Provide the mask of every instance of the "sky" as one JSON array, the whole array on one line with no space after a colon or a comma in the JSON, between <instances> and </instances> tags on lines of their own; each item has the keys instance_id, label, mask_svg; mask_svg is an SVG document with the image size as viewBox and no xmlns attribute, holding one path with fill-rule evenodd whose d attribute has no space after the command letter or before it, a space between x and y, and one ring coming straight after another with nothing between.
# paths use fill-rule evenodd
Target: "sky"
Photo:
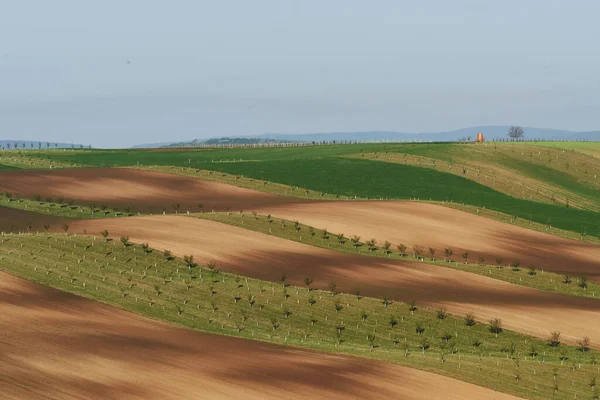
<instances>
[{"instance_id":1,"label":"sky","mask_svg":"<svg viewBox=\"0 0 600 400\"><path fill-rule=\"evenodd\" d=\"M90 144L95 147L126 147L141 143L177 141L231 135L389 130L409 132L443 131L478 125L518 125L575 130L600 130L600 53L598 49L600 0L409 1L301 0L206 1L200 0L107 0L91 2L78 0L20 0L2 2L0 9L0 138Z\"/></svg>"}]
</instances>

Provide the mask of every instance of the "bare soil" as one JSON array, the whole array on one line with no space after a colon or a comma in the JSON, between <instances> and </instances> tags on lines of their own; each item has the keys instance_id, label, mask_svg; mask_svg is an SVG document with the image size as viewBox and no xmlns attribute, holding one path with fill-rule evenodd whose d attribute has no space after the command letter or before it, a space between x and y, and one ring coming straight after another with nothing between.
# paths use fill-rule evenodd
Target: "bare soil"
<instances>
[{"instance_id":1,"label":"bare soil","mask_svg":"<svg viewBox=\"0 0 600 400\"><path fill-rule=\"evenodd\" d=\"M75 169L2 171L0 171L0 192L9 192L16 196L30 198L36 196L70 199L82 204L105 205L122 209L129 206L134 212L150 213L162 213L163 207L169 213L175 212L173 205L180 204L179 212L199 211L199 204L203 205L203 210L225 210L229 209L237 211L266 205L303 202L302 200L269 194L222 183L163 173L123 168L79 168Z\"/></svg>"},{"instance_id":2,"label":"bare soil","mask_svg":"<svg viewBox=\"0 0 600 400\"><path fill-rule=\"evenodd\" d=\"M328 355L253 341L202 333L172 326L17 278L0 271L0 389L3 399L226 399L234 398L255 399L334 399L363 398L378 399L399 398L411 400L437 398L452 399L514 399L514 397L453 379L387 363Z\"/></svg>"},{"instance_id":3,"label":"bare soil","mask_svg":"<svg viewBox=\"0 0 600 400\"><path fill-rule=\"evenodd\" d=\"M256 211L262 213L270 213L275 217L298 221L307 225L337 233L343 233L347 236L358 235L364 240L375 238L381 244L388 239L395 246L400 243L404 243L410 252L414 245L422 246L427 254L429 247L435 248L437 257L442 258L446 247L453 247L455 260L462 260L461 254L468 251L470 262L475 263L479 256L485 257L486 263L495 265L497 256L502 259L502 265L509 265L513 260L518 259L522 268L530 267L574 275L584 275L595 281L600 282L600 246L590 243L567 239L478 216L473 214L437 205L420 202L390 201L362 201L358 202L336 201L328 202L293 204L260 207Z\"/></svg>"}]
</instances>

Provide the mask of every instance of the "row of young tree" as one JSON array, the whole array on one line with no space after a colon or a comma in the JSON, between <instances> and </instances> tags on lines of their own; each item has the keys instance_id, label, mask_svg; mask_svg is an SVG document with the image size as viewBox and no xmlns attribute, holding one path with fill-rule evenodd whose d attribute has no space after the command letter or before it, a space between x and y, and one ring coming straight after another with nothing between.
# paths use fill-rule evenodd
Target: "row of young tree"
<instances>
[{"instance_id":1,"label":"row of young tree","mask_svg":"<svg viewBox=\"0 0 600 400\"><path fill-rule=\"evenodd\" d=\"M495 318L489 320L489 331L497 337L504 331L502 319ZM548 345L553 348L558 348L561 344L561 331L552 331L546 340ZM183 255L183 262L189 271L201 265L195 261L194 255ZM578 348L582 353L589 351L591 342L589 337L585 336L577 342ZM470 328L478 324L474 313L467 313L463 319L464 325ZM289 295L287 282L289 278L285 271L279 280L283 288L283 296L287 299ZM449 315L445 307L440 307L435 312L436 319L442 323ZM314 290L314 278L306 276L302 280L309 293ZM331 296L335 296L339 294L335 280L327 283L327 289ZM220 272L215 262L208 262L204 267L214 275ZM419 308L415 300L407 302L408 309L413 316ZM388 308L394 301L390 296L383 296L380 301L384 308ZM415 322L415 332L419 335L426 331L422 322ZM164 250L162 254L167 262L176 259L170 250ZM120 236L119 240L125 248L132 246L128 236ZM391 328L399 324L398 318L392 315L387 322ZM344 305L340 301L334 302L335 312L338 313L344 309ZM146 255L153 252L148 243L143 243L142 248ZM317 303L315 296L309 295L308 302L311 307ZM109 231L105 230L100 233L106 243L109 239ZM454 337L451 333L445 333L441 338L447 342ZM359 301L362 297L361 291L358 287L353 293ZM362 311L360 315L363 322L369 317L368 312ZM249 295L248 300L250 307L255 303L255 296ZM233 294L235 305L243 298L238 294ZM528 354L534 358L537 354L534 345ZM214 285L210 285L210 292L211 297L217 293L214 289ZM284 309L283 316L287 319L292 313ZM337 327L338 338L344 328L342 325ZM371 350L373 349L374 337L366 339L371 343ZM274 318L274 331L280 325ZM477 347L482 343L477 340L472 346ZM240 278L236 277L239 289ZM567 356L561 355L564 361ZM178 310L180 316L183 310ZM188 284L188 291L192 286ZM160 289L154 288L159 293ZM312 324L316 323L313 319Z\"/></svg>"}]
</instances>

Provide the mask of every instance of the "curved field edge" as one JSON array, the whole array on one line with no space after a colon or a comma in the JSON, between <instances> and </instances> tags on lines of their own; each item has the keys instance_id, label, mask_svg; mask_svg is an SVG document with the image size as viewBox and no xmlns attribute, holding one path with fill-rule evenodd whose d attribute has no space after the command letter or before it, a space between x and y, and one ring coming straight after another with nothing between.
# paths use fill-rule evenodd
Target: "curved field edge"
<instances>
[{"instance_id":1,"label":"curved field edge","mask_svg":"<svg viewBox=\"0 0 600 400\"><path fill-rule=\"evenodd\" d=\"M302 187L286 185L273 182L256 179L241 175L182 167L160 166L137 167L146 170L184 176L193 177L199 179L219 182L267 193L300 198L326 200L366 200L366 198L356 196L352 197L327 194L323 192L311 190ZM418 200L456 209L507 223L569 239L578 240L600 244L600 238L596 237L585 231L574 231L558 228L552 225L552 220L542 223L512 214L494 210L484 207L445 201L432 201L420 199L408 199L412 201Z\"/></svg>"},{"instance_id":2,"label":"curved field edge","mask_svg":"<svg viewBox=\"0 0 600 400\"><path fill-rule=\"evenodd\" d=\"M389 242L377 242L367 243L370 239L353 236L347 237L339 233L322 230L297 222L264 215L244 213L218 213L191 214L190 216L226 224L320 248L353 254L405 261L419 261L429 264L467 272L543 291L596 299L600 299L600 284L590 281L584 276L563 275L541 269L521 265L516 254L514 258L490 264L483 259L475 263L465 262L462 254L445 254L445 249L432 249L422 246L400 248L391 246ZM469 254L468 258L473 259L474 254Z\"/></svg>"},{"instance_id":3,"label":"curved field edge","mask_svg":"<svg viewBox=\"0 0 600 400\"><path fill-rule=\"evenodd\" d=\"M91 237L68 235L4 235L0 247L3 270L21 277L157 319L200 330L311 349L323 352L356 356L388 361L453 377L503 392L534 399L582 397L590 393L589 381L597 374L597 352L560 345L554 348L542 340L508 331L493 333L487 325L477 324L469 328L464 320L417 307L413 310L405 303L385 303L379 300L275 284L219 272L214 265L195 265L192 260L182 261L137 245L113 241L105 242ZM41 265L38 259L44 259L46 265Z\"/></svg>"},{"instance_id":4,"label":"curved field edge","mask_svg":"<svg viewBox=\"0 0 600 400\"><path fill-rule=\"evenodd\" d=\"M523 200L511 197L459 176L424 168L376 161L339 158L326 159L255 162L251 163L241 162L209 165L212 170L263 180L301 187L311 190L343 196L379 200L395 199L399 200L414 199L440 201L478 206L570 231L598 237L600 233L600 227L594 222L598 217L598 213Z\"/></svg>"}]
</instances>

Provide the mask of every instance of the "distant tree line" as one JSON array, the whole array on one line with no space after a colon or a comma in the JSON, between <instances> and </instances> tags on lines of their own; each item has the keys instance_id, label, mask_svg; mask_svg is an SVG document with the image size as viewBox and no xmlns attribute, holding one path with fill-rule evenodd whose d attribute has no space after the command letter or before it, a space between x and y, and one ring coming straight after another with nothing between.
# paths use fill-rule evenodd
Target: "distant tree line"
<instances>
[{"instance_id":1,"label":"distant tree line","mask_svg":"<svg viewBox=\"0 0 600 400\"><path fill-rule=\"evenodd\" d=\"M0 149L5 150L16 150L20 149L24 150L28 149L32 150L36 149L40 150L45 149L52 149L50 148L59 149L59 143L55 143L45 142L45 146L43 142L32 142L16 141L14 142L9 142L5 144L0 144ZM70 145L61 145L60 148L68 148L69 146L73 149L77 148L82 149L85 147L82 144L78 145L72 144ZM89 144L86 148L90 149L93 147Z\"/></svg>"}]
</instances>

